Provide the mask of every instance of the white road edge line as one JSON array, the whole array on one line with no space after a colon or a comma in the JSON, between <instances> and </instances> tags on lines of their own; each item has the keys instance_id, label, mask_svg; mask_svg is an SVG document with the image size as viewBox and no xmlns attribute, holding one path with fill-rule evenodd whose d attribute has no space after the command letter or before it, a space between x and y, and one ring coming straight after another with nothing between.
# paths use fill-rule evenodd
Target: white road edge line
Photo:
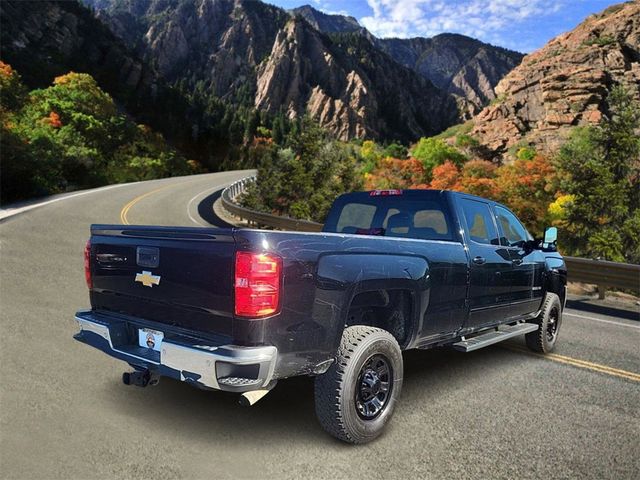
<instances>
[{"instance_id":1,"label":"white road edge line","mask_svg":"<svg viewBox=\"0 0 640 480\"><path fill-rule=\"evenodd\" d=\"M3 220L24 212L50 204L76 197L103 191L128 185L132 185L132 183L125 183L121 184L116 184L84 191L44 201L21 207L13 208L0 209L0 220ZM138 181L133 183L139 183Z\"/></svg>"},{"instance_id":2,"label":"white road edge line","mask_svg":"<svg viewBox=\"0 0 640 480\"><path fill-rule=\"evenodd\" d=\"M572 316L578 318L601 322L625 327L637 329L640 329L640 325L634 325L603 319L587 316L569 313L565 312L564 315Z\"/></svg>"}]
</instances>

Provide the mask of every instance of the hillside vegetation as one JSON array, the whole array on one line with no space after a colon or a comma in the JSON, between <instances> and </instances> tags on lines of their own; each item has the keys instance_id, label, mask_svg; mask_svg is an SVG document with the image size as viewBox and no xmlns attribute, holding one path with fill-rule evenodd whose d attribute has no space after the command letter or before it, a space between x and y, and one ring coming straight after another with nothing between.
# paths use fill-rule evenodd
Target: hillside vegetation
<instances>
[{"instance_id":1,"label":"hillside vegetation","mask_svg":"<svg viewBox=\"0 0 640 480\"><path fill-rule=\"evenodd\" d=\"M0 164L1 194L3 202L113 183L142 180L194 173L198 171L197 164L187 160L164 142L163 138L144 125L138 125L119 111L111 97L99 88L92 76L72 72L55 78L50 87L28 91L22 83L19 75L10 65L0 62L0 115L2 160Z\"/></svg>"}]
</instances>

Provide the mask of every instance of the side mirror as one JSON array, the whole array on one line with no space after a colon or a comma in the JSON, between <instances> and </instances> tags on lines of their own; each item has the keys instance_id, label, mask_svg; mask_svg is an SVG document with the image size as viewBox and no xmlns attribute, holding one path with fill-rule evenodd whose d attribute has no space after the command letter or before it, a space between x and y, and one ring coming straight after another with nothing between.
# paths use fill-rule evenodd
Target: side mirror
<instances>
[{"instance_id":1,"label":"side mirror","mask_svg":"<svg viewBox=\"0 0 640 480\"><path fill-rule=\"evenodd\" d=\"M555 244L557 240L557 228L555 227L550 227L545 230L544 235L543 243L548 245L553 244Z\"/></svg>"}]
</instances>

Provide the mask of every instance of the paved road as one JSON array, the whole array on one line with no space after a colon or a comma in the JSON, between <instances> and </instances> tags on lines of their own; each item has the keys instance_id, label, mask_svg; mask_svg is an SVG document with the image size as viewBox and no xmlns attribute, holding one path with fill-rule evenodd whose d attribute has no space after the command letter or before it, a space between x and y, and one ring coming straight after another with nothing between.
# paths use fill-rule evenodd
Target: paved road
<instances>
[{"instance_id":1,"label":"paved road","mask_svg":"<svg viewBox=\"0 0 640 480\"><path fill-rule=\"evenodd\" d=\"M523 352L520 340L464 355L447 349L408 352L405 356L406 376L400 405L386 435L372 444L351 448L323 434L314 417L312 380L304 378L285 381L253 408L238 407L236 395L200 391L175 381L163 380L158 387L143 389L123 386L120 377L125 365L71 339L77 328L72 313L89 303L83 276L82 253L90 222L191 225L206 224L214 191L244 175L239 171L118 186L68 198L13 216L0 223L1 252L0 273L0 478L236 478L241 477L312 478L640 478L640 323L635 312L613 316L594 311L567 310L556 355L545 358Z\"/></svg>"}]
</instances>

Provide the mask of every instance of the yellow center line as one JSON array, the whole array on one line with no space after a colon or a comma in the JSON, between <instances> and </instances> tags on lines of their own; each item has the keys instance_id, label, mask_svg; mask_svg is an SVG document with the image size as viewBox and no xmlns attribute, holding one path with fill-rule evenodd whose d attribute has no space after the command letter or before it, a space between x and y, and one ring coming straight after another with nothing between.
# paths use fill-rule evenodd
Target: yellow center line
<instances>
[{"instance_id":1,"label":"yellow center line","mask_svg":"<svg viewBox=\"0 0 640 480\"><path fill-rule=\"evenodd\" d=\"M173 186L180 185L186 182L181 182L179 183L174 183L169 185L165 185L161 187L136 197L125 205L122 209L120 213L120 219L122 224L129 225L129 222L127 218L127 214L132 207L141 200L147 197L160 191L168 188Z\"/></svg>"},{"instance_id":2,"label":"yellow center line","mask_svg":"<svg viewBox=\"0 0 640 480\"><path fill-rule=\"evenodd\" d=\"M542 354L530 351L520 347L509 345L504 345L505 348L518 352L569 365L618 377L637 382L640 382L640 374L620 369L615 368L600 364L553 353L546 354Z\"/></svg>"}]
</instances>

